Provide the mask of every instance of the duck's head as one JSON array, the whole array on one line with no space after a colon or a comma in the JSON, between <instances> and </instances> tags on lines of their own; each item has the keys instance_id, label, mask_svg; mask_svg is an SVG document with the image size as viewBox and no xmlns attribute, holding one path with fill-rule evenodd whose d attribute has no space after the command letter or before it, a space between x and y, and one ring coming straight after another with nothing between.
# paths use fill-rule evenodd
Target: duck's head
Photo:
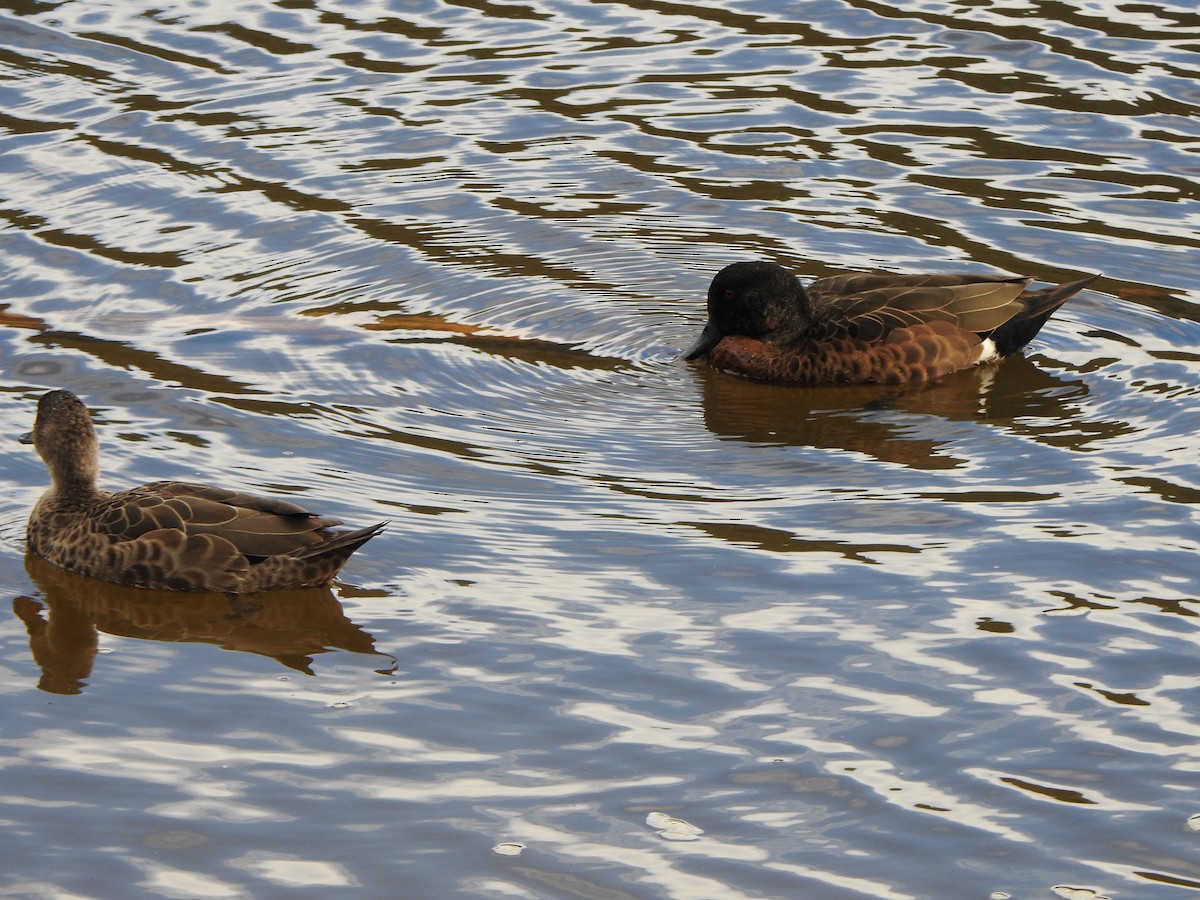
<instances>
[{"instance_id":1,"label":"duck's head","mask_svg":"<svg viewBox=\"0 0 1200 900\"><path fill-rule=\"evenodd\" d=\"M93 485L98 475L98 440L88 409L74 394L66 390L53 390L40 397L34 427L28 438L51 472L54 488L61 489Z\"/></svg>"},{"instance_id":2,"label":"duck's head","mask_svg":"<svg viewBox=\"0 0 1200 900\"><path fill-rule=\"evenodd\" d=\"M783 336L807 323L808 305L803 289L795 275L782 266L767 262L738 262L725 267L713 279L707 294L708 322L699 339L682 357L689 360L704 355L726 336L737 335L761 339L771 336Z\"/></svg>"}]
</instances>

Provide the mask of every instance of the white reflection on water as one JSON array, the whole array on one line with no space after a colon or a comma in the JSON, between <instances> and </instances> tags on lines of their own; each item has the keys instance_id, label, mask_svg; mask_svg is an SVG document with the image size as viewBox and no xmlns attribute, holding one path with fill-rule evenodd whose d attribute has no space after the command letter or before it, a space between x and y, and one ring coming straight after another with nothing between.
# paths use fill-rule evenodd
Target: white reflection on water
<instances>
[{"instance_id":1,"label":"white reflection on water","mask_svg":"<svg viewBox=\"0 0 1200 900\"><path fill-rule=\"evenodd\" d=\"M204 873L186 870L164 864L158 861L136 856L125 856L125 860L141 873L141 879L134 880L134 884L160 896L177 898L192 897L243 898L249 895L236 884Z\"/></svg>"},{"instance_id":2,"label":"white reflection on water","mask_svg":"<svg viewBox=\"0 0 1200 900\"><path fill-rule=\"evenodd\" d=\"M717 740L719 732L711 726L687 723L641 714L613 705L595 703L577 704L566 712L572 715L612 725L614 729L606 735L605 743L618 742L637 743L670 749L692 749L706 752L744 755L744 749L734 746L722 744Z\"/></svg>"},{"instance_id":3,"label":"white reflection on water","mask_svg":"<svg viewBox=\"0 0 1200 900\"><path fill-rule=\"evenodd\" d=\"M340 739L357 744L374 751L376 755L389 755L395 758L402 758L408 763L422 763L433 764L478 762L494 759L495 755L431 744L400 735L360 728L335 727L329 730Z\"/></svg>"},{"instance_id":4,"label":"white reflection on water","mask_svg":"<svg viewBox=\"0 0 1200 900\"><path fill-rule=\"evenodd\" d=\"M333 863L300 858L294 856L257 852L251 852L229 861L231 866L242 869L255 876L276 885L297 889L319 887L354 886L359 884L343 866Z\"/></svg>"},{"instance_id":5,"label":"white reflection on water","mask_svg":"<svg viewBox=\"0 0 1200 900\"><path fill-rule=\"evenodd\" d=\"M297 750L292 752L256 750L222 744L126 737L103 741L58 729L42 729L21 740L5 741L16 757L28 765L46 766L60 771L97 774L112 778L127 778L165 785L172 785L200 797L235 797L243 792L229 780L197 781L190 776L197 770L212 771L233 762L325 768L334 766L342 758L335 754Z\"/></svg>"},{"instance_id":6,"label":"white reflection on water","mask_svg":"<svg viewBox=\"0 0 1200 900\"><path fill-rule=\"evenodd\" d=\"M276 772L266 774L264 778L300 790L325 790L351 797L420 804L486 800L496 802L504 800L541 801L586 795L592 788L590 782L564 779L558 770L523 770L505 773L502 778L445 777L431 781L403 780L381 776L316 779L298 773ZM680 784L684 778L669 776L631 777L624 787L646 789L667 787Z\"/></svg>"},{"instance_id":7,"label":"white reflection on water","mask_svg":"<svg viewBox=\"0 0 1200 900\"><path fill-rule=\"evenodd\" d=\"M670 853L661 853L632 846L618 847L611 844L581 839L579 835L553 828L543 823L523 821L513 824L514 831L525 843L544 852L552 850L574 860L593 860L599 862L615 862L639 873L641 881L671 897L725 896L726 888L717 880L700 876L684 868L689 857L718 860L735 860L813 880L817 883L844 887L876 897L900 900L913 895L895 892L884 883L845 875L835 871L774 861L762 850L756 847L742 845L709 832L695 842L669 842Z\"/></svg>"},{"instance_id":8,"label":"white reflection on water","mask_svg":"<svg viewBox=\"0 0 1200 900\"><path fill-rule=\"evenodd\" d=\"M220 796L157 804L146 809L148 813L167 818L196 823L263 823L292 821L295 817L275 810L242 803L230 796Z\"/></svg>"}]
</instances>

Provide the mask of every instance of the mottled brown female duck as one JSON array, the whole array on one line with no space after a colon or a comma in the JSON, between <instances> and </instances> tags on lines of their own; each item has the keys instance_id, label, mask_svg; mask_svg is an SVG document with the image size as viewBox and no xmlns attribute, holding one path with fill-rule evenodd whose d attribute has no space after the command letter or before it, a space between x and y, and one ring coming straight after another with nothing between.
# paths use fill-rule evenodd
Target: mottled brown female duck
<instances>
[{"instance_id":1,"label":"mottled brown female duck","mask_svg":"<svg viewBox=\"0 0 1200 900\"><path fill-rule=\"evenodd\" d=\"M116 493L98 489L99 442L86 406L70 391L55 390L41 397L31 441L51 472L51 486L34 507L26 530L29 550L56 565L102 580L146 588L239 593L314 587L328 583L356 549L381 531L384 523L348 532L329 531L342 522L309 513L293 503L209 486L177 482L155 482Z\"/></svg>"},{"instance_id":2,"label":"mottled brown female duck","mask_svg":"<svg viewBox=\"0 0 1200 900\"><path fill-rule=\"evenodd\" d=\"M714 278L707 296L709 320L698 341L684 355L685 360L705 356L715 368L757 380L782 384L893 383L927 380L1012 354L1026 345L1059 307L1098 276L1036 290L1026 290L1032 278L957 274L925 275L849 274L815 280L805 289L790 271L770 262L740 262L727 266Z\"/></svg>"}]
</instances>

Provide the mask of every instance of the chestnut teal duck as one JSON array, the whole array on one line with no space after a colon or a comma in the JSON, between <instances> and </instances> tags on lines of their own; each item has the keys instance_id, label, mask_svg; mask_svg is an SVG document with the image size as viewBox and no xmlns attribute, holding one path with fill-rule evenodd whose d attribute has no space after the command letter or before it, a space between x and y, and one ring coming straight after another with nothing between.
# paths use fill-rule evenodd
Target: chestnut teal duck
<instances>
[{"instance_id":1,"label":"chestnut teal duck","mask_svg":"<svg viewBox=\"0 0 1200 900\"><path fill-rule=\"evenodd\" d=\"M357 549L382 530L386 522L351 531L332 531L341 521L316 515L291 502L199 484L161 481L114 493L98 488L99 441L87 408L72 392L55 389L40 398L31 441L51 472L51 487L33 507L27 530L28 550L57 566L105 581L151 589L237 593L308 588L327 584Z\"/></svg>"},{"instance_id":2,"label":"chestnut teal duck","mask_svg":"<svg viewBox=\"0 0 1200 900\"><path fill-rule=\"evenodd\" d=\"M898 383L928 380L1012 354L1024 347L1061 305L1099 276L1034 290L1026 289L1033 279L1021 277L957 274L911 275L879 274L848 274L814 280L805 289L791 271L770 262L738 262L725 267L714 278L707 294L708 322L697 342L683 354L687 360L705 356L714 368L759 381L790 385Z\"/></svg>"}]
</instances>

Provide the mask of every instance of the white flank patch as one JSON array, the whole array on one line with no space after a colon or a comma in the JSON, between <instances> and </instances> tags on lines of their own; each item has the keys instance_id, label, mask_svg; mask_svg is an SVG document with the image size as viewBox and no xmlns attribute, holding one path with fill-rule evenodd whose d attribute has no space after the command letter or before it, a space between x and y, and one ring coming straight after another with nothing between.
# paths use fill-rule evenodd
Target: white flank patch
<instances>
[{"instance_id":1,"label":"white flank patch","mask_svg":"<svg viewBox=\"0 0 1200 900\"><path fill-rule=\"evenodd\" d=\"M976 360L977 364L984 364L995 360L999 358L999 354L996 345L992 339L988 338L981 343L979 350L979 356Z\"/></svg>"}]
</instances>

